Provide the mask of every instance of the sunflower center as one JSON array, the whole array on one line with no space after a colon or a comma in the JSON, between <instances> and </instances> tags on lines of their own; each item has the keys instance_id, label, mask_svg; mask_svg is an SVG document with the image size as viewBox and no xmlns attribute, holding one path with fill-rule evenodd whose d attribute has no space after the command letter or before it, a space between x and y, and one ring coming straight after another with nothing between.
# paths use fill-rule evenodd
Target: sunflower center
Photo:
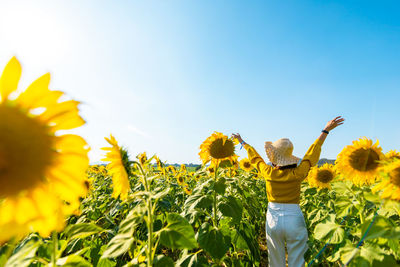
<instances>
[{"instance_id":1,"label":"sunflower center","mask_svg":"<svg viewBox=\"0 0 400 267\"><path fill-rule=\"evenodd\" d=\"M390 176L391 183L397 186L398 187L400 187L400 167L394 169L390 172L389 176Z\"/></svg>"},{"instance_id":2,"label":"sunflower center","mask_svg":"<svg viewBox=\"0 0 400 267\"><path fill-rule=\"evenodd\" d=\"M325 183L327 183L331 181L334 177L332 172L328 170L322 170L318 171L316 179L320 182Z\"/></svg>"},{"instance_id":3,"label":"sunflower center","mask_svg":"<svg viewBox=\"0 0 400 267\"><path fill-rule=\"evenodd\" d=\"M375 170L378 166L379 155L374 150L370 149L368 149L360 148L351 153L349 157L350 158L349 162L352 168L356 169L356 170L364 172L365 171Z\"/></svg>"},{"instance_id":4,"label":"sunflower center","mask_svg":"<svg viewBox=\"0 0 400 267\"><path fill-rule=\"evenodd\" d=\"M11 107L4 104L0 104L0 194L0 198L14 195L23 190L29 189L45 179L44 177L47 166L51 164L54 151L52 148L53 140L46 126L38 120L32 117L15 107Z\"/></svg>"},{"instance_id":5,"label":"sunflower center","mask_svg":"<svg viewBox=\"0 0 400 267\"><path fill-rule=\"evenodd\" d=\"M223 139L221 138L219 138L212 142L209 148L209 152L211 156L212 157L216 159L220 159L232 156L234 155L234 145L233 141L229 140L229 139L224 142L226 143L223 143Z\"/></svg>"},{"instance_id":6,"label":"sunflower center","mask_svg":"<svg viewBox=\"0 0 400 267\"><path fill-rule=\"evenodd\" d=\"M250 168L251 166L250 162L246 162L248 161L244 162L243 166L246 168Z\"/></svg>"}]
</instances>

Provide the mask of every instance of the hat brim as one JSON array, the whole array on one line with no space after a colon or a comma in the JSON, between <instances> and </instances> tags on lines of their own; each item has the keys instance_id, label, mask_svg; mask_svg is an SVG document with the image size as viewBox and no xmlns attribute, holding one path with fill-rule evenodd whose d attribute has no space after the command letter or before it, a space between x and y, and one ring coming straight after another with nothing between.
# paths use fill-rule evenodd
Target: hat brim
<instances>
[{"instance_id":1,"label":"hat brim","mask_svg":"<svg viewBox=\"0 0 400 267\"><path fill-rule=\"evenodd\" d=\"M265 142L265 149L267 156L271 162L272 163L278 166L284 166L288 165L297 164L300 160L301 159L293 155L287 156L282 155L272 144L272 142L267 141L269 142Z\"/></svg>"}]
</instances>

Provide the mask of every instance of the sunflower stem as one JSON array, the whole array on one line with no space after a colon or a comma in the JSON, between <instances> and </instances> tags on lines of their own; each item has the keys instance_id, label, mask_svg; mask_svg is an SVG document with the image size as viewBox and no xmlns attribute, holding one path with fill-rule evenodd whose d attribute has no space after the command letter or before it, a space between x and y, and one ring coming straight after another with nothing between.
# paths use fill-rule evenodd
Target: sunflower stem
<instances>
[{"instance_id":1,"label":"sunflower stem","mask_svg":"<svg viewBox=\"0 0 400 267\"><path fill-rule=\"evenodd\" d=\"M153 252L153 214L152 201L151 197L148 197L146 201L146 206L148 215L146 221L146 223L148 231L148 237L146 254L147 258L147 266L149 267L153 266L153 260L155 252ZM150 193L150 187L148 182L147 175L140 164L137 164L139 167L143 175L144 184L146 192Z\"/></svg>"},{"instance_id":2,"label":"sunflower stem","mask_svg":"<svg viewBox=\"0 0 400 267\"><path fill-rule=\"evenodd\" d=\"M214 227L218 227L217 214L217 202L215 186L217 179L218 168L219 166L219 162L218 160L215 168L214 179L214 184L213 191L214 189L213 196L213 223Z\"/></svg>"},{"instance_id":3,"label":"sunflower stem","mask_svg":"<svg viewBox=\"0 0 400 267\"><path fill-rule=\"evenodd\" d=\"M57 255L58 239L57 232L55 231L53 231L52 234L53 247L52 254L52 266L56 266Z\"/></svg>"}]
</instances>

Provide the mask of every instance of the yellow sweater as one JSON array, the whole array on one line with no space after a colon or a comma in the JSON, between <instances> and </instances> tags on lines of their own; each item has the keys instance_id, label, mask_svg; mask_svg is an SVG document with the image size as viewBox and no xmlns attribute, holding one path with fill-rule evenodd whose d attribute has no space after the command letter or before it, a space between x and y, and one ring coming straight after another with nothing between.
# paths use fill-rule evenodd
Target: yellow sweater
<instances>
[{"instance_id":1,"label":"yellow sweater","mask_svg":"<svg viewBox=\"0 0 400 267\"><path fill-rule=\"evenodd\" d=\"M248 153L248 157L251 163L261 174L265 178L268 201L280 203L293 203L298 204L300 199L300 187L301 183L306 177L311 167L316 165L319 159L321 150L321 146L323 142L317 139L310 147L299 165L295 168L280 170L269 165L267 165L254 148L246 143L244 146Z\"/></svg>"}]
</instances>

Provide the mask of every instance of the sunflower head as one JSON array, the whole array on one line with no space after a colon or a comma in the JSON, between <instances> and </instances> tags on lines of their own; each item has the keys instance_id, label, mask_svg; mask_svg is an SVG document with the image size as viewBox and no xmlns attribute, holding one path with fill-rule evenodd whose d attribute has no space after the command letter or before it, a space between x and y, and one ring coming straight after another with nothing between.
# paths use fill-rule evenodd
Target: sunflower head
<instances>
[{"instance_id":1,"label":"sunflower head","mask_svg":"<svg viewBox=\"0 0 400 267\"><path fill-rule=\"evenodd\" d=\"M189 185L185 185L184 187L184 191L187 195L191 195L192 194L192 190L187 186Z\"/></svg>"},{"instance_id":2,"label":"sunflower head","mask_svg":"<svg viewBox=\"0 0 400 267\"><path fill-rule=\"evenodd\" d=\"M385 154L385 160L390 161L397 159L400 159L400 152L399 152L395 150L391 150Z\"/></svg>"},{"instance_id":3,"label":"sunflower head","mask_svg":"<svg viewBox=\"0 0 400 267\"><path fill-rule=\"evenodd\" d=\"M307 177L308 182L311 187L315 187L321 189L326 188L331 189L330 185L332 181L336 176L336 172L335 167L331 164L326 163L320 167L316 166L311 168L311 169Z\"/></svg>"},{"instance_id":4,"label":"sunflower head","mask_svg":"<svg viewBox=\"0 0 400 267\"><path fill-rule=\"evenodd\" d=\"M130 187L128 178L128 174L131 173L129 157L127 151L119 146L114 136L110 135L110 138L105 138L105 140L112 146L101 148L107 151L106 156L102 161L110 162L107 167L112 177L113 185L113 197L117 198L119 195L122 200L125 200L127 197Z\"/></svg>"},{"instance_id":5,"label":"sunflower head","mask_svg":"<svg viewBox=\"0 0 400 267\"><path fill-rule=\"evenodd\" d=\"M380 178L378 183L373 189L372 187L372 192L376 192L383 189L381 197L383 198L387 198L395 200L400 201L400 159L395 159L387 162L382 168L382 172L380 172Z\"/></svg>"},{"instance_id":6,"label":"sunflower head","mask_svg":"<svg viewBox=\"0 0 400 267\"><path fill-rule=\"evenodd\" d=\"M236 176L237 175L237 171L234 169L229 169L229 177L232 178Z\"/></svg>"},{"instance_id":7,"label":"sunflower head","mask_svg":"<svg viewBox=\"0 0 400 267\"><path fill-rule=\"evenodd\" d=\"M174 166L170 165L169 166L168 165L166 169L168 172L172 172L174 175L176 172L176 170Z\"/></svg>"},{"instance_id":8,"label":"sunflower head","mask_svg":"<svg viewBox=\"0 0 400 267\"><path fill-rule=\"evenodd\" d=\"M80 136L60 133L60 131L76 128L85 123L79 114L79 102L74 100L62 101L63 92L49 90L50 74L42 75L19 94L17 90L22 71L19 61L14 56L6 66L0 77L0 225L0 243L12 237L19 238L34 230L43 236L48 236L52 230L61 231L65 224L65 217L75 213L79 207L80 199L87 194L86 178L85 174L89 164L88 153L89 149L85 140Z\"/></svg>"},{"instance_id":9,"label":"sunflower head","mask_svg":"<svg viewBox=\"0 0 400 267\"><path fill-rule=\"evenodd\" d=\"M207 170L210 174L211 175L213 175L215 172L215 166L212 165L208 167Z\"/></svg>"},{"instance_id":10,"label":"sunflower head","mask_svg":"<svg viewBox=\"0 0 400 267\"><path fill-rule=\"evenodd\" d=\"M186 173L187 169L185 164L182 164L180 167L180 172L185 173Z\"/></svg>"},{"instance_id":11,"label":"sunflower head","mask_svg":"<svg viewBox=\"0 0 400 267\"><path fill-rule=\"evenodd\" d=\"M198 181L201 177L201 175L197 173L197 174L194 175L195 182L196 181Z\"/></svg>"},{"instance_id":12,"label":"sunflower head","mask_svg":"<svg viewBox=\"0 0 400 267\"><path fill-rule=\"evenodd\" d=\"M379 163L384 157L383 153L378 141L374 145L371 139L363 138L352 142L353 144L345 147L340 153L337 158L336 162L336 166L339 173L344 176L345 179L352 180L353 183L357 185L370 184L374 182L379 171L380 163Z\"/></svg>"},{"instance_id":13,"label":"sunflower head","mask_svg":"<svg viewBox=\"0 0 400 267\"><path fill-rule=\"evenodd\" d=\"M139 161L142 166L146 166L145 165L147 161L147 157L146 152L144 152L138 155L138 157Z\"/></svg>"},{"instance_id":14,"label":"sunflower head","mask_svg":"<svg viewBox=\"0 0 400 267\"><path fill-rule=\"evenodd\" d=\"M251 164L249 159L247 158L245 158L241 160L240 163L240 167L244 170L248 172L250 172L253 168Z\"/></svg>"},{"instance_id":15,"label":"sunflower head","mask_svg":"<svg viewBox=\"0 0 400 267\"><path fill-rule=\"evenodd\" d=\"M161 161L158 156L154 156L155 159L158 167L160 170L163 166L163 163Z\"/></svg>"},{"instance_id":16,"label":"sunflower head","mask_svg":"<svg viewBox=\"0 0 400 267\"><path fill-rule=\"evenodd\" d=\"M185 180L183 175L182 174L178 174L176 177L176 179L179 185L183 186L185 184Z\"/></svg>"},{"instance_id":17,"label":"sunflower head","mask_svg":"<svg viewBox=\"0 0 400 267\"><path fill-rule=\"evenodd\" d=\"M218 162L222 161L226 159L234 160L235 152L235 141L223 134L218 132L215 132L205 140L200 146L200 150L199 155L204 164L208 163L211 160L218 161Z\"/></svg>"}]
</instances>

